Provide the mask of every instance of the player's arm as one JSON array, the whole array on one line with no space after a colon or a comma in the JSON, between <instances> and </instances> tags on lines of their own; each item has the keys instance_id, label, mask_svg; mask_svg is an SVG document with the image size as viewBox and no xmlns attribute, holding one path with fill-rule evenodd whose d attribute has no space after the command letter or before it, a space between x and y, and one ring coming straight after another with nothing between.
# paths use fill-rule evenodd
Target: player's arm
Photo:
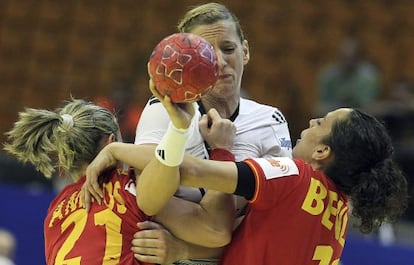
<instances>
[{"instance_id":1,"label":"player's arm","mask_svg":"<svg viewBox=\"0 0 414 265\"><path fill-rule=\"evenodd\" d=\"M166 96L162 99L163 104L171 118L171 122L165 134L160 142L155 149L155 156L143 170L137 180L137 203L141 210L148 215L152 216L159 212L166 204L176 191L180 183L179 166L183 160L185 149L186 141L189 135L188 131L195 113L194 107L191 103L183 104L172 104L170 97ZM157 93L151 78L150 80L150 88L157 97L162 98Z\"/></svg>"},{"instance_id":2,"label":"player's arm","mask_svg":"<svg viewBox=\"0 0 414 265\"><path fill-rule=\"evenodd\" d=\"M235 215L235 205L233 195L213 190L207 190L201 201L196 203L173 197L170 200L166 206L155 216L155 220L161 223L173 234L177 237L191 243L213 248L226 245L230 242L232 233ZM211 153L211 159L235 161L233 154L223 149L214 149ZM188 223L192 226L183 226L183 223Z\"/></svg>"},{"instance_id":3,"label":"player's arm","mask_svg":"<svg viewBox=\"0 0 414 265\"><path fill-rule=\"evenodd\" d=\"M132 250L136 258L142 262L146 262L158 264L171 264L175 261L193 259L211 259L218 258L224 248L209 248L186 242L175 237L166 229L157 223L149 221L146 221L138 224L140 230L134 234L134 238L132 242Z\"/></svg>"},{"instance_id":4,"label":"player's arm","mask_svg":"<svg viewBox=\"0 0 414 265\"><path fill-rule=\"evenodd\" d=\"M232 233L235 215L235 205L233 195L213 190L207 190L201 201L196 203L173 197L166 206L155 217L155 221L162 223L173 235L190 243L213 248L226 245L230 242ZM213 149L210 155L210 159L234 161L234 155L223 149ZM190 223L192 226L183 226L182 223Z\"/></svg>"},{"instance_id":5,"label":"player's arm","mask_svg":"<svg viewBox=\"0 0 414 265\"><path fill-rule=\"evenodd\" d=\"M132 144L118 142L114 142L105 146L88 166L86 169L86 179L81 189L81 196L84 207L89 210L92 200L96 200L99 204L102 203L103 193L102 187L98 184L98 177L105 171L112 168L115 168L120 161L134 167L136 170L142 170L151 160L154 155L154 146L139 146Z\"/></svg>"},{"instance_id":6,"label":"player's arm","mask_svg":"<svg viewBox=\"0 0 414 265\"><path fill-rule=\"evenodd\" d=\"M137 176L137 183L136 187L137 191L136 198L138 206L145 214L152 216L158 213L167 203L176 191L180 183L180 179L178 167L183 158L184 150L180 151L180 149L184 149L184 147L180 148L179 146L184 146L188 135L187 132L180 131L172 126L167 131L165 136L155 150L156 155L156 159L152 159L145 167L139 176Z\"/></svg>"},{"instance_id":7,"label":"player's arm","mask_svg":"<svg viewBox=\"0 0 414 265\"><path fill-rule=\"evenodd\" d=\"M140 153L139 149L151 150L153 146L143 146L135 148L131 146L119 144L105 147L91 163L86 170L86 175L87 179L82 188L82 198L85 206L88 210L92 195L100 204L103 197L103 192L97 182L97 178L105 169L114 165L118 159L138 169L144 169L137 181L137 199L138 206L148 215L154 215L166 204L168 200L175 192L179 184L179 180L178 167L182 160L184 155L186 141L188 137L188 129L191 125L192 119L195 113L194 107L191 103L185 104L172 104L169 97L167 95L162 102L170 117L171 121L167 131L160 142L155 149L155 159L153 154L146 154ZM159 96L156 91L152 80L150 80L150 88L156 96ZM125 148L129 149L121 150Z\"/></svg>"},{"instance_id":8,"label":"player's arm","mask_svg":"<svg viewBox=\"0 0 414 265\"><path fill-rule=\"evenodd\" d=\"M227 193L232 193L243 196L248 197L252 195L251 187L254 187L255 180L249 167L242 162L235 163L231 162L224 162L199 159L185 154L183 162L180 167L181 183L183 185L197 187L203 187ZM133 144L121 143L111 143L104 148L93 162L88 166L87 175L98 177L103 170L112 167L119 161L124 162L138 169L143 169L154 156L154 147L150 146L138 146ZM246 193L242 190L244 187L249 189ZM102 194L97 197L101 198Z\"/></svg>"},{"instance_id":9,"label":"player's arm","mask_svg":"<svg viewBox=\"0 0 414 265\"><path fill-rule=\"evenodd\" d=\"M160 143L155 149L156 155L158 159L154 157L154 146L148 145L138 145L116 142L105 146L87 168L86 175L89 180L92 184L88 185L84 184L82 188L82 199L87 209L91 201L91 195L100 203L103 197L103 192L97 181L98 177L103 171L116 165L119 160L132 166L138 170L143 170L141 174L137 179L137 202L139 207L148 215L153 215L160 210L175 192L179 184L179 178L178 167L184 154L184 147L187 136L185 131L176 129L175 126L171 125L169 131ZM159 160L165 160L163 163Z\"/></svg>"},{"instance_id":10,"label":"player's arm","mask_svg":"<svg viewBox=\"0 0 414 265\"><path fill-rule=\"evenodd\" d=\"M220 247L225 245L230 242L234 219L235 207L233 195L208 189L199 204L181 200L176 198L171 199L168 205L156 216L156 220L160 222L176 236L188 242L209 247ZM230 120L221 118L215 109L211 109L208 114L203 116L199 122L199 128L204 138L212 149L210 153L210 159L224 161L234 161L234 155L226 150L231 150L236 132L236 127ZM187 222L193 224L190 226L183 226L182 224Z\"/></svg>"},{"instance_id":11,"label":"player's arm","mask_svg":"<svg viewBox=\"0 0 414 265\"><path fill-rule=\"evenodd\" d=\"M189 156L186 156L180 167L181 183L182 185L196 187L203 187L214 190L237 195L242 196L249 200L253 197L256 186L256 179L253 170L244 162L224 162L220 161L204 160Z\"/></svg>"},{"instance_id":12,"label":"player's arm","mask_svg":"<svg viewBox=\"0 0 414 265\"><path fill-rule=\"evenodd\" d=\"M134 143L138 145L147 144L152 144L157 145L166 131L171 120L166 110L163 106L161 102L157 97L153 96L148 101L144 109L141 114L140 118L137 125L135 139Z\"/></svg>"},{"instance_id":13,"label":"player's arm","mask_svg":"<svg viewBox=\"0 0 414 265\"><path fill-rule=\"evenodd\" d=\"M212 231L216 234L216 238L212 237L202 238L206 235L200 231L205 230L205 225L199 223L204 218L210 218L209 215L202 216L204 206L199 205L201 211L195 210L196 204L176 198L171 199L166 208L174 212L176 224L170 224L171 220L171 216L163 209L156 217L156 221L163 222L170 231L167 230L158 224L149 221L140 224L141 231L137 232L134 236L133 245L133 249L136 258L143 262L170 263L178 260L191 259L205 259L218 258L222 252L223 248L212 246L224 245L226 241L220 242L224 236L217 231ZM207 168L202 168L200 172L195 168L188 168L184 169L200 175L192 178L189 182L195 186L202 185L209 185L214 188L225 187L236 179L231 174L240 174L236 188L235 193L239 195L244 196L248 199L252 199L255 189L255 178L253 173L249 166L243 162L238 163L224 162L218 162L212 164L221 165L217 172L211 163L206 163ZM207 174L221 174L225 172L221 177L226 178L230 176L229 180L224 181L224 183L213 181L213 183L203 182L199 179L210 176ZM226 222L229 226L222 231L231 231L231 227L234 219L231 218L226 221L219 221L218 225L223 227ZM216 162L194 158L187 156L184 160L191 165L199 161ZM227 206L223 205L223 216L229 215L229 209L231 205ZM218 192L212 199L217 199L217 196L224 195L222 192ZM181 236L190 242L188 242L177 238L176 236ZM215 203L211 201L205 204L213 206ZM226 187L223 191L230 192L232 188L228 189ZM233 171L233 167L228 165L235 165L237 170ZM187 235L179 233L184 229ZM192 224L184 227L183 223ZM231 209L231 216L235 212ZM199 245L204 242L204 246ZM183 169L187 166L183 165Z\"/></svg>"},{"instance_id":14,"label":"player's arm","mask_svg":"<svg viewBox=\"0 0 414 265\"><path fill-rule=\"evenodd\" d=\"M232 230L234 219L234 211L235 207L232 195L220 192L209 190L205 195L200 203L196 203L184 200L173 196L169 201L166 207L161 210L155 217L155 221L160 223L170 231L175 236L185 241L190 243L213 248L227 245L231 239ZM192 224L190 225L182 225L184 224Z\"/></svg>"}]
</instances>

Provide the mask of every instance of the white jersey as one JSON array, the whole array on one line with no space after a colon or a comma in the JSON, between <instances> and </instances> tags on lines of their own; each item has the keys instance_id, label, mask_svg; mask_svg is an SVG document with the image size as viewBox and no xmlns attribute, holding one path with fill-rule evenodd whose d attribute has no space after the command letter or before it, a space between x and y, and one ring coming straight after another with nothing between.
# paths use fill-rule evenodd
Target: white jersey
<instances>
[{"instance_id":1,"label":"white jersey","mask_svg":"<svg viewBox=\"0 0 414 265\"><path fill-rule=\"evenodd\" d=\"M277 108L255 102L247 99L241 98L240 102L239 113L234 121L236 128L236 134L232 151L237 161L241 161L247 158L256 158L278 156L276 157L284 156L291 157L292 145L287 122L282 113Z\"/></svg>"},{"instance_id":2,"label":"white jersey","mask_svg":"<svg viewBox=\"0 0 414 265\"><path fill-rule=\"evenodd\" d=\"M168 127L170 120L170 118L166 110L157 98L152 97L147 103L141 114L140 119L137 126L135 140L135 144L139 145L142 144L158 144L163 137ZM186 143L186 153L202 158L208 158L208 153L204 145L204 141L198 129L198 122L195 126L190 127L192 130ZM201 113L196 111L194 120L198 121L201 117ZM194 103L195 108L198 109L197 103Z\"/></svg>"},{"instance_id":3,"label":"white jersey","mask_svg":"<svg viewBox=\"0 0 414 265\"><path fill-rule=\"evenodd\" d=\"M241 98L238 112L233 121L236 127L236 134L232 151L237 161L241 161L247 158L274 157L291 157L292 147L290 135L287 122L282 113L276 108L266 105L260 104L251 100ZM158 144L161 140L167 130L170 119L167 112L158 99L152 97L147 103L142 113L138 124L136 133L135 144ZM204 110L195 102L194 105L197 110L194 119L196 125L189 128L192 130L186 144L186 153L201 158L209 159L208 151L198 127L198 123ZM202 194L200 190L195 188L181 186L175 195L190 201L198 202L202 199ZM190 261L186 260L174 264L217 264L217 260L194 260Z\"/></svg>"},{"instance_id":4,"label":"white jersey","mask_svg":"<svg viewBox=\"0 0 414 265\"><path fill-rule=\"evenodd\" d=\"M147 103L142 113L139 121L137 127L135 140L135 144L139 145L142 144L158 144L164 135L168 127L170 120L170 118L166 110L157 98L151 98ZM186 143L186 153L187 153L200 158L208 158L208 152L204 145L204 141L198 129L198 121L201 116L200 112L196 111L193 121L197 122L195 125L190 127L190 134ZM201 201L203 195L202 190L196 188L180 186L174 196L198 203ZM195 108L198 109L197 103L194 103Z\"/></svg>"},{"instance_id":5,"label":"white jersey","mask_svg":"<svg viewBox=\"0 0 414 265\"><path fill-rule=\"evenodd\" d=\"M238 115L234 118L234 123L236 127L236 134L232 151L237 161L241 161L247 158L273 157L276 156L291 157L292 146L287 122L282 113L276 108L255 102L241 97ZM167 130L170 119L166 110L157 98L152 97L147 103L142 113L138 124L136 133L135 144L158 144L161 140ZM208 152L198 127L198 121L202 114L199 110L195 115L194 119L197 123L192 129L186 145L186 153L201 158L208 158ZM194 190L189 195L182 198L192 198L191 201L197 201L201 199L201 195L199 189L188 188L188 191ZM193 103L196 109L200 109L197 103ZM181 197L181 189L177 196Z\"/></svg>"}]
</instances>

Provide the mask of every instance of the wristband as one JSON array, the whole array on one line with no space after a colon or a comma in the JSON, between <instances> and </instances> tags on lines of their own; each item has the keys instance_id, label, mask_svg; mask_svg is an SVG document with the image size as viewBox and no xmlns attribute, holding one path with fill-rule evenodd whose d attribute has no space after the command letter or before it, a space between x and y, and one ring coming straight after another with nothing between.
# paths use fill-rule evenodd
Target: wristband
<instances>
[{"instance_id":1,"label":"wristband","mask_svg":"<svg viewBox=\"0 0 414 265\"><path fill-rule=\"evenodd\" d=\"M235 161L235 157L234 154L229 151L225 149L219 148L215 148L211 150L210 154L210 158L211 160L224 161Z\"/></svg>"},{"instance_id":2,"label":"wristband","mask_svg":"<svg viewBox=\"0 0 414 265\"><path fill-rule=\"evenodd\" d=\"M187 141L189 134L189 129L178 129L170 122L167 130L160 142L155 149L155 155L158 160L163 164L170 167L174 167L180 165L182 162L184 157L186 141Z\"/></svg>"}]
</instances>

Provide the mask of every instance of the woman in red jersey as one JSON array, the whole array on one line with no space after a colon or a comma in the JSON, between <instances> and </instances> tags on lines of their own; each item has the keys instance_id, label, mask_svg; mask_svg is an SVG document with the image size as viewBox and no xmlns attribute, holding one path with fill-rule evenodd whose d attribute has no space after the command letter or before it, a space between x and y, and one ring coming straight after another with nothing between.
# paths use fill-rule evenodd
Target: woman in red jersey
<instances>
[{"instance_id":1,"label":"woman in red jersey","mask_svg":"<svg viewBox=\"0 0 414 265\"><path fill-rule=\"evenodd\" d=\"M222 255L221 264L339 264L346 237L349 213L358 218L360 231L368 234L384 222L394 221L404 211L407 201L407 181L392 160L393 148L384 126L374 118L358 110L343 108L328 113L325 117L311 120L309 127L301 133L301 138L293 149L293 158L248 159L240 163L229 163L210 161L186 161L181 168L181 183L185 185L206 187L220 191L242 195L249 200L249 209L245 219L233 234L232 240Z\"/></svg>"},{"instance_id":2,"label":"woman in red jersey","mask_svg":"<svg viewBox=\"0 0 414 265\"><path fill-rule=\"evenodd\" d=\"M148 264L138 262L131 251L133 235L138 230L137 223L148 220L150 215L157 213L166 205L179 183L179 175L172 176L169 172L175 172L181 160L168 160L167 164L159 165L170 177L160 185L162 192L158 193L145 189L140 193L133 170L121 167L106 171L98 179L102 185L104 192L98 203L93 203L89 209L85 209L80 193L85 179L85 171L87 166L101 149L109 143L122 140L116 118L109 110L82 100L71 99L65 106L54 111L39 109L27 109L20 113L19 119L8 134L8 142L5 146L5 150L17 157L20 161L31 163L47 177L51 177L58 167L75 182L66 186L50 204L44 223L45 251L47 264L85 264L89 265L116 264ZM168 146L164 148L165 156L172 154L176 157L182 157L181 150L187 139L187 130L191 123L193 111L188 108L185 117L171 124L171 133L176 135L174 148L180 152L178 154ZM226 244L230 239L230 234L220 238L223 222L216 225L210 235L203 234L204 238L213 237L215 242L210 242L206 245L218 246ZM170 227L178 236L184 239L191 233L191 229L183 228L181 230ZM180 207L180 199L175 199L168 205L173 208ZM225 195L232 204L231 195ZM230 218L225 231L232 222ZM152 156L147 156L146 163Z\"/></svg>"},{"instance_id":3,"label":"woman in red jersey","mask_svg":"<svg viewBox=\"0 0 414 265\"><path fill-rule=\"evenodd\" d=\"M232 240L221 255L220 264L338 264L344 247L350 212L359 220L359 229L365 233L369 233L385 222L392 222L404 211L407 201L407 181L393 160L393 146L384 126L372 116L355 109L342 108L328 113L325 117L311 120L309 128L305 129L293 150L293 159L280 157L247 159L242 162L226 162L212 161L186 156L179 170L182 185L206 188L243 196L249 200L249 208L245 218L233 234ZM129 159L121 153L128 151L129 156L135 157L136 163L130 162L139 168L142 166L139 160L140 147L132 145L117 146L113 144L104 149L102 155L123 161ZM172 118L182 106L172 104L168 97L161 100ZM167 172L156 168L156 164L162 164L159 159L153 159L154 167L150 173L168 178ZM134 250L140 253L154 254L151 249L137 243ZM141 231L136 234L138 239L140 233L149 233L149 231ZM99 166L93 170L101 171L104 167Z\"/></svg>"}]
</instances>

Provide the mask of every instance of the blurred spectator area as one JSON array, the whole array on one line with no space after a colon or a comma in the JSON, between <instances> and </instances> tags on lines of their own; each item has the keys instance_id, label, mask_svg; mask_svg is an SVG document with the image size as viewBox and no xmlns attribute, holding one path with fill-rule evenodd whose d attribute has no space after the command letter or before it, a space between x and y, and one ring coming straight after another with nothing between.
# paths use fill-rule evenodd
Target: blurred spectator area
<instances>
[{"instance_id":1,"label":"blurred spectator area","mask_svg":"<svg viewBox=\"0 0 414 265\"><path fill-rule=\"evenodd\" d=\"M101 97L111 97L114 80L128 80L132 84L134 92L130 99L143 107L149 96L146 64L153 47L164 37L176 31L175 26L188 7L206 1L196 0L173 1L169 0L77 0L67 1L45 0L0 0L0 140L2 144L6 139L4 133L10 129L18 114L24 107L47 108L52 109L61 105L61 101L73 96L92 100ZM222 0L239 18L250 44L251 58L243 78L243 89L248 96L258 101L279 107L287 117L294 142L303 128L307 125L316 101L316 75L322 67L335 60L339 43L348 35L354 35L360 39L367 57L380 68L383 80L383 98L387 97L393 81L401 78L414 79L414 0L381 0L373 1L339 0L290 1L280 0L246 1ZM53 195L48 193L42 204L42 210L32 207L39 215L31 212L25 214L38 217L37 222L23 223L28 218L2 218L0 224L16 232L22 253L18 258L28 257L32 264L43 264L34 261L36 257L42 259L43 244L33 244L34 240L26 240L28 235L41 239L42 215ZM0 176L3 182L30 182L36 173L31 167L22 167L16 175L18 165L8 156L0 156L0 169L4 174ZM17 195L18 200L4 200L2 212L20 212L8 209L11 201L23 205L31 202L40 205L38 201ZM352 241L347 244L349 251L344 253L344 265L358 264L348 258L346 253L353 253ZM35 177L48 187L53 184L39 176ZM2 193L6 194L15 191L7 186ZM28 242L32 245L27 248L24 242ZM30 188L36 191L36 185ZM368 253L368 258L375 254Z\"/></svg>"},{"instance_id":2,"label":"blurred spectator area","mask_svg":"<svg viewBox=\"0 0 414 265\"><path fill-rule=\"evenodd\" d=\"M132 0L110 0L106 1L92 0L57 1L51 0L2 0L0 4L0 87L2 94L0 98L0 138L4 141L4 132L11 128L12 123L23 106L54 108L71 95L89 99L110 95L110 84L116 79L122 78L132 80L134 84L134 100L139 104L144 105L148 97L146 64L153 47L165 36L174 32L178 20L190 6L202 2L191 0L178 1L162 0L140 1ZM294 140L310 118L315 101L315 78L317 71L335 58L339 42L347 35L353 34L360 38L369 58L378 65L382 72L385 97L389 82L403 76L414 78L414 2L409 0L389 0L367 1L344 0L286 1L279 0L255 1L239 1L223 0L222 2L237 14L249 40L251 51L251 60L244 75L243 88L250 97L261 102L277 106L287 115Z\"/></svg>"}]
</instances>

